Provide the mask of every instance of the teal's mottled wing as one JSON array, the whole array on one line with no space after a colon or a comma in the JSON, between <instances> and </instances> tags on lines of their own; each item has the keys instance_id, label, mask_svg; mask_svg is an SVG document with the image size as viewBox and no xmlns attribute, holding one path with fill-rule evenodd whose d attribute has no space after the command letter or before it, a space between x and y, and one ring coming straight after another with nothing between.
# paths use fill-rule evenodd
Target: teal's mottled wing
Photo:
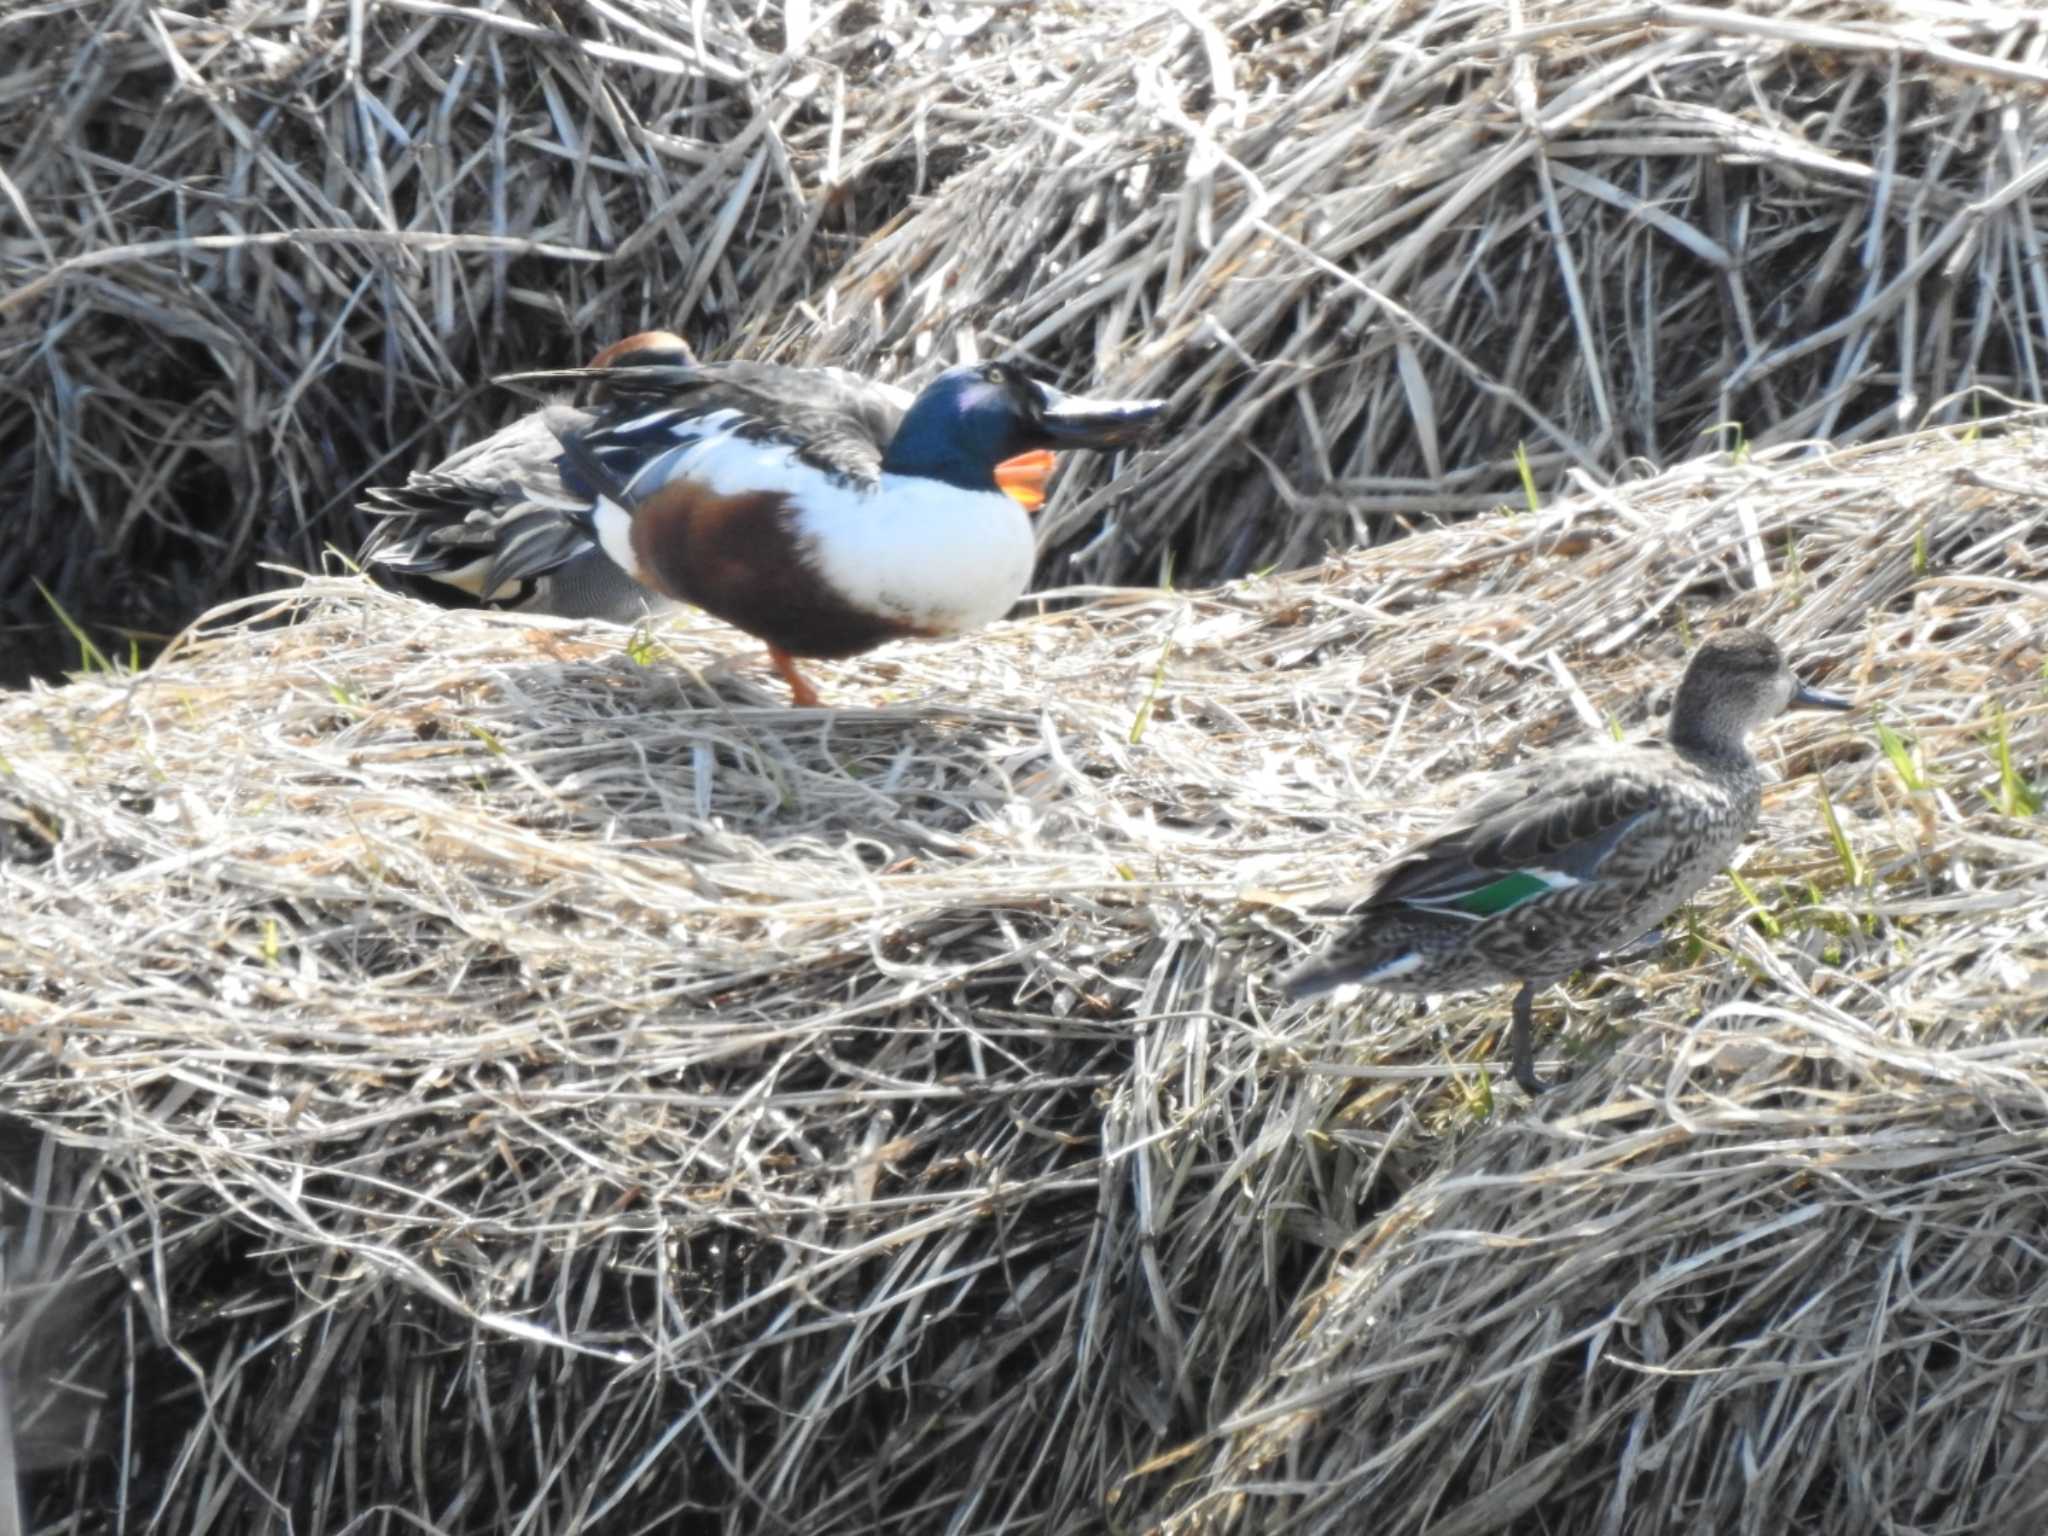
<instances>
[{"instance_id":1,"label":"teal's mottled wing","mask_svg":"<svg viewBox=\"0 0 2048 1536\"><path fill-rule=\"evenodd\" d=\"M1578 771L1572 762L1544 764L1541 772L1525 770L1510 777L1426 841L1411 848L1385 867L1352 910L1359 913L1399 905L1482 921L1548 892L1590 882L1622 838L1660 803L1657 788L1649 776L1627 772L1611 753L1590 760L1600 771Z\"/></svg>"}]
</instances>

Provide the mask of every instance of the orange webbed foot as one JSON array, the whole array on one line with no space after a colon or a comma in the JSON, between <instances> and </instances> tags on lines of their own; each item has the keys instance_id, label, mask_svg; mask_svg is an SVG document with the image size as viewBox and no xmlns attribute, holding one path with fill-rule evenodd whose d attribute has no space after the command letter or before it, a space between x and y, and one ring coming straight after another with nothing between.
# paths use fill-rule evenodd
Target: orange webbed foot
<instances>
[{"instance_id":1,"label":"orange webbed foot","mask_svg":"<svg viewBox=\"0 0 2048 1536\"><path fill-rule=\"evenodd\" d=\"M776 670L790 688L793 708L820 708L824 706L817 692L798 670L790 653L771 645L768 649L770 658Z\"/></svg>"}]
</instances>

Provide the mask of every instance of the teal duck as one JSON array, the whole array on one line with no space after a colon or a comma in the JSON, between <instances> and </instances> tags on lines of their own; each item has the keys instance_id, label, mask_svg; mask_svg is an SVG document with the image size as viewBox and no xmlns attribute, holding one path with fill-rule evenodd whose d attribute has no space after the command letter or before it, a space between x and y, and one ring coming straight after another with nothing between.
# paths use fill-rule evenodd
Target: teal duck
<instances>
[{"instance_id":1,"label":"teal duck","mask_svg":"<svg viewBox=\"0 0 2048 1536\"><path fill-rule=\"evenodd\" d=\"M1513 1077L1532 1096L1544 1088L1535 1072L1530 1037L1534 992L1645 935L1724 867L1759 815L1762 777L1745 744L1746 733L1789 708L1843 710L1851 701L1804 686L1768 635L1736 628L1706 639L1685 668L1663 739L1621 744L1591 744L1548 753L1487 781L1479 798L1448 824L1380 869L1347 912L1356 923L1321 956L1288 979L1287 990L1296 999L1355 984L1408 995L1471 990L1518 981L1510 1037Z\"/></svg>"}]
</instances>

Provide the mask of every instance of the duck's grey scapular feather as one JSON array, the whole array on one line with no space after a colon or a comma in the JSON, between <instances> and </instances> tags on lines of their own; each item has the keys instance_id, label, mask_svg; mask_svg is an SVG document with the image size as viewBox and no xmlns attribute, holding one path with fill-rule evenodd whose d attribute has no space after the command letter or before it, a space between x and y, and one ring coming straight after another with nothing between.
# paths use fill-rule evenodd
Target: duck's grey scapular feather
<instances>
[{"instance_id":1,"label":"duck's grey scapular feather","mask_svg":"<svg viewBox=\"0 0 2048 1536\"><path fill-rule=\"evenodd\" d=\"M1300 997L1355 983L1403 993L1458 992L1520 980L1511 1034L1514 1076L1532 1094L1541 1090L1528 1040L1533 993L1651 930L1724 867L1757 818L1763 780L1742 738L1787 707L1844 709L1849 702L1802 686L1767 635L1736 629L1710 638L1691 658L1663 740L1577 747L1545 755L1487 781L1480 797L1429 838L1384 865L1349 910L1359 921L1329 951L1288 979L1289 994Z\"/></svg>"}]
</instances>

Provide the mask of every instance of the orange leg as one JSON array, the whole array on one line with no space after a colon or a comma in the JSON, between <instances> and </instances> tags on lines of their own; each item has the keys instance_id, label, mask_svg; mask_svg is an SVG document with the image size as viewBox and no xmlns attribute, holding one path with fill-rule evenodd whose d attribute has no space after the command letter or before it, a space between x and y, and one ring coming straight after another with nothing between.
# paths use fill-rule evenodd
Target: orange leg
<instances>
[{"instance_id":1,"label":"orange leg","mask_svg":"<svg viewBox=\"0 0 2048 1536\"><path fill-rule=\"evenodd\" d=\"M997 486L1030 511L1036 511L1045 504L1048 483L1055 468L1054 454L1047 450L1034 450L1003 461L996 466L994 474Z\"/></svg>"},{"instance_id":2,"label":"orange leg","mask_svg":"<svg viewBox=\"0 0 2048 1536\"><path fill-rule=\"evenodd\" d=\"M790 688L793 707L822 708L822 700L810 683L798 671L793 657L781 648L771 645L768 648L770 658L776 670Z\"/></svg>"}]
</instances>

